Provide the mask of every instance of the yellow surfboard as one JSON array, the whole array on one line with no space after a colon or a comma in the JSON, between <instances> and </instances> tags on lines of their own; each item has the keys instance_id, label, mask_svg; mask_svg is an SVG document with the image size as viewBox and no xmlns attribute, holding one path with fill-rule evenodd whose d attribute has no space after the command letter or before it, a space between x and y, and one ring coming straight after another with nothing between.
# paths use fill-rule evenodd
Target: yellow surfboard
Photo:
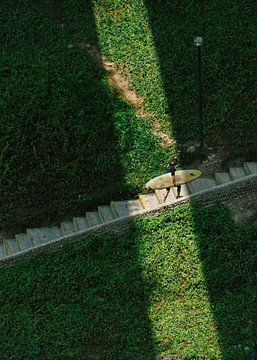
<instances>
[{"instance_id":1,"label":"yellow surfboard","mask_svg":"<svg viewBox=\"0 0 257 360\"><path fill-rule=\"evenodd\" d=\"M154 189L154 190L166 188L173 187L173 185L172 178L170 173L166 173L166 174L156 177L152 179L146 183L146 187L149 189ZM182 185L190 182L195 180L201 176L202 172L199 170L177 170L175 173L176 185Z\"/></svg>"}]
</instances>

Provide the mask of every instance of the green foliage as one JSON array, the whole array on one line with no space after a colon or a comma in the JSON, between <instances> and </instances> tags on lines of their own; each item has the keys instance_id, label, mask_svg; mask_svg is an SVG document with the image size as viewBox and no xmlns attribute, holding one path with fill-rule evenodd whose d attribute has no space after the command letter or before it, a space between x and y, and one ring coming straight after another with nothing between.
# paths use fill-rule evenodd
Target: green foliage
<instances>
[{"instance_id":1,"label":"green foliage","mask_svg":"<svg viewBox=\"0 0 257 360\"><path fill-rule=\"evenodd\" d=\"M256 101L255 62L256 24L252 21L253 3L218 1L198 6L192 1L173 2L169 1L63 1L64 29L53 21L54 1L36 2L11 0L0 4L0 13L2 17L0 71L1 111L0 128L0 162L1 184L0 227L12 229L39 224L50 219L57 221L78 211L83 211L110 200L133 196L139 192L146 180L159 173L168 156L151 132L151 122L136 115L134 108L109 86L105 73L82 51L70 46L71 41L85 41L102 50L108 59L115 61L128 77L131 85L144 100L146 108L171 130L178 143L198 138L197 77L196 49L192 46L193 36L200 34L205 38L202 50L205 93L204 114L205 137L210 144L221 140L229 145L231 153L240 154L247 145L247 155L256 151ZM252 347L257 338L256 306L257 227L235 226L225 209L201 209L184 206L157 218L137 221L129 235L121 237L93 237L54 255L42 255L11 268L0 271L1 288L0 295L0 359L80 359L98 357L105 359L132 359L159 354L177 355L186 359L243 360L250 358L246 347Z\"/></svg>"},{"instance_id":2,"label":"green foliage","mask_svg":"<svg viewBox=\"0 0 257 360\"><path fill-rule=\"evenodd\" d=\"M153 325L153 333L159 351L169 355L174 354L190 359L250 359L249 350L255 343L257 334L256 321L256 302L257 228L249 226L236 226L231 219L228 211L222 208L208 209L187 206L177 208L169 214L165 214L157 219L140 221L136 225L140 240L139 251L143 277L151 290L149 315Z\"/></svg>"},{"instance_id":3,"label":"green foliage","mask_svg":"<svg viewBox=\"0 0 257 360\"><path fill-rule=\"evenodd\" d=\"M145 106L166 128L168 133L172 132L178 143L198 138L197 73L197 63L196 50L192 44L193 36L200 33L204 38L202 53L205 94L204 115L204 126L205 138L211 144L221 142L228 144L231 153L238 154L246 149L247 155L252 154L256 151L255 89L253 64L256 27L251 19L252 5L245 6L238 2L224 4L220 2L194 6L193 2L183 3L150 1L65 1L58 4L50 0L37 4L27 0L18 5L13 1L1 4L1 13L6 15L1 34L2 46L2 55L0 59L0 83L2 116L0 122L0 153L1 189L0 226L5 227L35 225L45 219L51 218L58 221L66 215L116 199L133 196L142 190L145 181L161 172L163 166L173 149L165 154L151 130L151 120L138 118L133 108L110 88L105 75L85 53L69 46L71 41L68 34L72 34L72 42L87 42L103 51L107 58L116 62L129 80L130 84L144 100ZM58 6L60 14L65 20L65 28L55 24L54 15Z\"/></svg>"},{"instance_id":4,"label":"green foliage","mask_svg":"<svg viewBox=\"0 0 257 360\"><path fill-rule=\"evenodd\" d=\"M151 132L151 124L137 117L132 106L127 103L109 86L106 76L84 52L75 48L69 47L70 41L64 28L59 27L39 6L28 0L17 6L16 2L12 1L1 5L1 13L9 15L3 31L4 46L0 64L0 83L2 115L0 122L0 162L1 184L0 226L14 230L27 226L34 226L47 219L57 221L76 212L94 208L101 203L132 196L138 193L153 172L159 173L160 167L166 162L164 150L160 148L158 140ZM88 30L97 41L92 10L86 12L91 24ZM47 9L51 7L49 1Z\"/></svg>"},{"instance_id":5,"label":"green foliage","mask_svg":"<svg viewBox=\"0 0 257 360\"><path fill-rule=\"evenodd\" d=\"M192 44L193 36L200 34L205 38L202 50L204 94L204 129L206 141L210 144L226 143L229 147L231 154L245 153L250 156L256 153L256 118L255 113L256 91L254 61L255 55L256 25L252 20L253 4L245 5L238 1L224 4L220 1L203 6L192 2L128 1L71 1L55 2L51 0L37 3L28 0L18 3L13 0L0 4L1 15L6 17L1 32L0 83L2 115L0 121L0 158L1 188L0 227L18 227L33 226L45 219L59 220L71 213L93 208L100 203L105 203L112 199L131 197L141 191L146 180L160 173L163 165L174 149L167 152L161 149L156 137L151 133L151 120L137 117L132 106L124 101L109 85L105 75L85 53L70 46L72 33L72 43L83 42L96 46L111 60L116 62L138 94L144 98L145 106L176 139L179 145L187 140L198 139L197 62L196 49ZM58 12L65 22L64 28L55 23L54 15Z\"/></svg>"},{"instance_id":6,"label":"green foliage","mask_svg":"<svg viewBox=\"0 0 257 360\"><path fill-rule=\"evenodd\" d=\"M85 359L96 356L104 360L111 359L127 360L131 359L154 358L158 355L177 356L184 359L243 360L249 359L249 350L256 339L256 306L257 226L236 226L232 221L227 210L222 208L204 209L183 205L161 216L136 220L127 236L93 236L63 249L53 254L38 255L24 262L0 271L1 290L0 295L1 312L0 317L0 359Z\"/></svg>"},{"instance_id":7,"label":"green foliage","mask_svg":"<svg viewBox=\"0 0 257 360\"><path fill-rule=\"evenodd\" d=\"M191 1L174 1L139 0L135 1L113 1L111 7L108 2L94 1L94 5L100 45L109 58L119 63L120 67L124 69L137 92L143 97L148 108L164 120L168 117L173 134L178 143L199 139L198 108L198 77L197 50L193 43L194 36L201 35L204 39L202 54L204 97L203 112L205 141L211 145L222 143L227 145L232 155L245 153L249 156L256 153L256 137L257 128L255 107L257 87L255 79L255 66L256 50L253 45L256 41L257 33L256 23L250 15L255 12L254 2L249 1L217 1L204 4ZM79 7L80 1L76 0L72 5ZM81 21L80 28L84 31L85 25Z\"/></svg>"},{"instance_id":8,"label":"green foliage","mask_svg":"<svg viewBox=\"0 0 257 360\"><path fill-rule=\"evenodd\" d=\"M1 290L0 299L1 309L1 359L64 359L68 358L77 359L85 359L98 355L103 359L131 359L139 355L151 354L153 350L150 338L150 326L146 311L147 298L144 286L140 274L140 267L135 256L136 246L135 241L126 238L118 244L116 238L107 237L103 238L92 237L91 239L84 241L57 254L40 256L10 269L0 271L0 276L2 281L8 277L8 285Z\"/></svg>"}]
</instances>

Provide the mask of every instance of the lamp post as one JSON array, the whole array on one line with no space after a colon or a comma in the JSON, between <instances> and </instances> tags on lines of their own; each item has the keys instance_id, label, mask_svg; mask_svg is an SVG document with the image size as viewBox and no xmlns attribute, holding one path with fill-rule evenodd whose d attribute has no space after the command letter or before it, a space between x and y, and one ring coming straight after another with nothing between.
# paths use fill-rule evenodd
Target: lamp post
<instances>
[{"instance_id":1,"label":"lamp post","mask_svg":"<svg viewBox=\"0 0 257 360\"><path fill-rule=\"evenodd\" d=\"M203 44L203 38L201 37L195 37L194 39L194 43L196 47L197 45L198 57L198 74L199 94L199 127L200 133L199 137L201 149L203 146L203 122L202 103L203 96L202 93L202 73L201 54L201 47Z\"/></svg>"}]
</instances>

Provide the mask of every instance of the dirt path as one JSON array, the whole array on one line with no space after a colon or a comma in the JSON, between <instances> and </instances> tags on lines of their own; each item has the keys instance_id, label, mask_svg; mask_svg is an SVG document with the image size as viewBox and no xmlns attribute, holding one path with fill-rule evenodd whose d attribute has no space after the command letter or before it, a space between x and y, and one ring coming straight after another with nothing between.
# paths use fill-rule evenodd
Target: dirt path
<instances>
[{"instance_id":1,"label":"dirt path","mask_svg":"<svg viewBox=\"0 0 257 360\"><path fill-rule=\"evenodd\" d=\"M137 95L137 93L131 88L127 79L114 62L110 61L94 46L84 41L77 43L72 40L73 37L70 34L71 42L70 46L76 47L82 50L93 59L97 66L101 67L106 72L109 84L122 94L123 98L135 107L136 112L138 116L151 119L153 123L152 131L157 137L161 138L160 146L167 149L176 141L163 131L161 129L161 125L157 117L145 109L144 102L144 98ZM45 8L43 0L37 0L39 5L43 8L47 15L54 19L57 24L62 27L66 27L65 20L62 8L62 4L61 0L53 0L51 8Z\"/></svg>"},{"instance_id":2,"label":"dirt path","mask_svg":"<svg viewBox=\"0 0 257 360\"><path fill-rule=\"evenodd\" d=\"M76 46L86 52L95 62L95 63L106 71L107 75L110 85L117 89L121 93L123 97L135 107L137 115L143 117L147 117L153 119L153 126L152 130L154 134L162 139L161 146L164 148L168 148L172 144L176 143L170 136L166 134L161 130L161 126L157 118L151 113L145 110L144 103L144 98L137 95L135 91L130 88L129 83L123 74L119 71L118 67L114 62L110 61L95 47L85 42L79 42Z\"/></svg>"}]
</instances>

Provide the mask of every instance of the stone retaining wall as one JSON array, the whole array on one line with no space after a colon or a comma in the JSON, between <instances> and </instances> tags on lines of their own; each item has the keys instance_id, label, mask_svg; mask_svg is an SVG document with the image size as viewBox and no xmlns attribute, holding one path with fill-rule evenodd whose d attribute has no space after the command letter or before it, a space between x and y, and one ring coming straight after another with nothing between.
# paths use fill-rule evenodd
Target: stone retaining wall
<instances>
[{"instance_id":1,"label":"stone retaining wall","mask_svg":"<svg viewBox=\"0 0 257 360\"><path fill-rule=\"evenodd\" d=\"M255 175L251 175L227 184L223 184L211 189L202 191L196 194L191 195L178 200L174 203L166 206L161 205L151 210L147 211L144 210L135 215L116 219L107 223L102 224L90 229L78 232L76 234L62 237L51 242L20 253L15 256L7 257L0 261L0 266L10 266L19 261L24 260L36 254L39 254L45 252L56 251L69 244L85 239L92 234L97 235L105 234L106 233L120 235L126 233L129 229L135 218L150 216L156 216L177 206L184 203L193 203L201 206L208 207L220 205L224 205L229 208L235 221L240 223L245 222L255 217L257 221L257 174Z\"/></svg>"}]
</instances>

